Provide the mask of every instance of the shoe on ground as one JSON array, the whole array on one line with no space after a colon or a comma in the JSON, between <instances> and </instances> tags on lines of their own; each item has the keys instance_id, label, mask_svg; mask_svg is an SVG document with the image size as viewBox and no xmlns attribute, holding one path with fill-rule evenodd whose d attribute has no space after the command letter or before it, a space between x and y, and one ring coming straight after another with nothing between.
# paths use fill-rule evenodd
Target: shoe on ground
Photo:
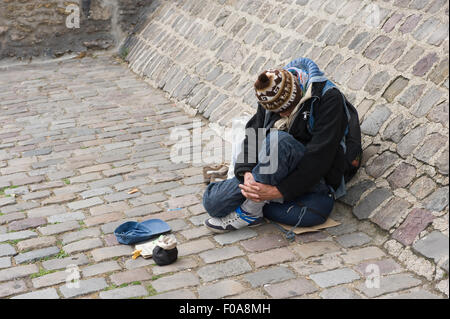
<instances>
[{"instance_id":1,"label":"shoe on ground","mask_svg":"<svg viewBox=\"0 0 450 319\"><path fill-rule=\"evenodd\" d=\"M223 233L248 227L252 227L257 226L265 222L264 221L263 217L257 217L251 216L247 214L239 208L234 211L228 215L222 218L217 218L213 217L208 219L204 222L205 226L217 233Z\"/></svg>"},{"instance_id":2,"label":"shoe on ground","mask_svg":"<svg viewBox=\"0 0 450 319\"><path fill-rule=\"evenodd\" d=\"M203 171L204 183L208 185L208 184L219 181L224 180L227 178L228 170L228 166L226 165L221 164L219 165L207 166L203 168Z\"/></svg>"}]
</instances>

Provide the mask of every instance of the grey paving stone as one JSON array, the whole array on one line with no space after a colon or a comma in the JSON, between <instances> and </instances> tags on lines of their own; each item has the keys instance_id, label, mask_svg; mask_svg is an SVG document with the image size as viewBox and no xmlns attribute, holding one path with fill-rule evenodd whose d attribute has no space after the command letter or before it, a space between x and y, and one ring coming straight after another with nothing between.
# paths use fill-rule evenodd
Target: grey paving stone
<instances>
[{"instance_id":1,"label":"grey paving stone","mask_svg":"<svg viewBox=\"0 0 450 319\"><path fill-rule=\"evenodd\" d=\"M20 212L16 212L18 213L8 213L10 214L0 216L0 225L3 224L9 223L9 222L22 219L26 217L24 213Z\"/></svg>"},{"instance_id":2,"label":"grey paving stone","mask_svg":"<svg viewBox=\"0 0 450 319\"><path fill-rule=\"evenodd\" d=\"M86 255L82 254L77 254L77 255L59 259L58 258L54 259L47 260L42 262L42 266L46 269L49 270L53 270L62 269L68 267L72 265L78 265L76 266L84 265L89 263L89 260Z\"/></svg>"},{"instance_id":3,"label":"grey paving stone","mask_svg":"<svg viewBox=\"0 0 450 319\"><path fill-rule=\"evenodd\" d=\"M150 258L150 259L139 258L134 260L133 259L129 259L125 261L125 268L130 270L131 269L141 268L147 266L153 265L154 263L153 259Z\"/></svg>"},{"instance_id":4,"label":"grey paving stone","mask_svg":"<svg viewBox=\"0 0 450 319\"><path fill-rule=\"evenodd\" d=\"M392 195L391 191L385 188L377 188L368 194L353 210L354 215L359 219L367 219L372 212L381 204Z\"/></svg>"},{"instance_id":5,"label":"grey paving stone","mask_svg":"<svg viewBox=\"0 0 450 319\"><path fill-rule=\"evenodd\" d=\"M158 266L156 266L152 267L152 273L155 275L160 275L169 273L180 272L187 269L189 271L197 267L198 263L197 262L194 258L190 257L186 258L183 258L179 259L174 263L170 265ZM150 259L146 260L149 261L153 261ZM142 266L143 265L145 264L141 262Z\"/></svg>"},{"instance_id":6,"label":"grey paving stone","mask_svg":"<svg viewBox=\"0 0 450 319\"><path fill-rule=\"evenodd\" d=\"M371 242L373 240L366 234L361 232L357 232L357 233L346 234L338 237L336 240L341 246L348 248L350 247L361 246Z\"/></svg>"},{"instance_id":7,"label":"grey paving stone","mask_svg":"<svg viewBox=\"0 0 450 319\"><path fill-rule=\"evenodd\" d=\"M403 92L403 94L398 98L398 102L408 108L409 108L419 100L423 93L425 88L425 84L420 84L416 85L413 85L409 86L407 90Z\"/></svg>"},{"instance_id":8,"label":"grey paving stone","mask_svg":"<svg viewBox=\"0 0 450 319\"><path fill-rule=\"evenodd\" d=\"M125 211L125 214L130 217L145 216L154 213L162 211L162 209L157 206L155 205L157 204L146 204L148 205L139 206L135 208Z\"/></svg>"},{"instance_id":9,"label":"grey paving stone","mask_svg":"<svg viewBox=\"0 0 450 319\"><path fill-rule=\"evenodd\" d=\"M249 239L257 236L257 233L253 230L248 228L244 228L233 232L227 233L226 233L214 236L214 239L221 245L225 245L230 244L247 239Z\"/></svg>"},{"instance_id":10,"label":"grey paving stone","mask_svg":"<svg viewBox=\"0 0 450 319\"><path fill-rule=\"evenodd\" d=\"M0 257L11 256L13 256L17 254L16 249L12 246L9 244L0 244Z\"/></svg>"},{"instance_id":11,"label":"grey paving stone","mask_svg":"<svg viewBox=\"0 0 450 319\"><path fill-rule=\"evenodd\" d=\"M385 205L374 215L370 219L382 228L386 230L390 229L397 223L401 220L401 218L407 214L411 204L405 200L398 198L393 198Z\"/></svg>"},{"instance_id":12,"label":"grey paving stone","mask_svg":"<svg viewBox=\"0 0 450 319\"><path fill-rule=\"evenodd\" d=\"M104 187L102 188L94 189L90 190L80 193L81 198L86 199L88 199L94 197L112 193L114 191L109 187Z\"/></svg>"},{"instance_id":13,"label":"grey paving stone","mask_svg":"<svg viewBox=\"0 0 450 319\"><path fill-rule=\"evenodd\" d=\"M123 181L123 177L121 176L114 176L114 177L99 179L101 180L94 181L89 183L89 187L92 189L96 189L106 187L108 186L117 184Z\"/></svg>"},{"instance_id":14,"label":"grey paving stone","mask_svg":"<svg viewBox=\"0 0 450 319\"><path fill-rule=\"evenodd\" d=\"M49 223L62 223L70 221L76 221L85 219L86 216L81 212L74 212L70 213L65 213L51 216L47 217L48 224Z\"/></svg>"},{"instance_id":15,"label":"grey paving stone","mask_svg":"<svg viewBox=\"0 0 450 319\"><path fill-rule=\"evenodd\" d=\"M55 255L59 253L60 249L59 248L54 246L55 247L51 247L35 250L28 252L24 253L20 253L14 257L16 264L20 264L22 263L35 261L46 257L50 257Z\"/></svg>"},{"instance_id":16,"label":"grey paving stone","mask_svg":"<svg viewBox=\"0 0 450 319\"><path fill-rule=\"evenodd\" d=\"M409 299L407 300L414 299L441 299L441 297L435 294L425 290L416 290L414 291L406 292L390 294L385 296L379 297L382 299Z\"/></svg>"},{"instance_id":17,"label":"grey paving stone","mask_svg":"<svg viewBox=\"0 0 450 319\"><path fill-rule=\"evenodd\" d=\"M447 186L445 187L439 188L432 194L424 200L424 204L425 208L431 211L436 211L440 212L441 211L447 206L448 206L449 200L449 187Z\"/></svg>"},{"instance_id":18,"label":"grey paving stone","mask_svg":"<svg viewBox=\"0 0 450 319\"><path fill-rule=\"evenodd\" d=\"M28 287L27 289L25 282L22 280L13 280L15 281L11 281L4 283L0 283L0 298L2 298L19 293L27 291Z\"/></svg>"},{"instance_id":19,"label":"grey paving stone","mask_svg":"<svg viewBox=\"0 0 450 319\"><path fill-rule=\"evenodd\" d=\"M56 245L56 241L57 243L56 237L52 236L43 236L21 241L17 243L17 247L19 251L25 251L39 248L43 248Z\"/></svg>"},{"instance_id":20,"label":"grey paving stone","mask_svg":"<svg viewBox=\"0 0 450 319\"><path fill-rule=\"evenodd\" d=\"M399 76L389 85L383 94L383 96L388 102L392 102L403 90L408 85L409 81L408 79L402 76Z\"/></svg>"},{"instance_id":21,"label":"grey paving stone","mask_svg":"<svg viewBox=\"0 0 450 319\"><path fill-rule=\"evenodd\" d=\"M363 276L370 276L374 274L374 268L376 265L378 271L380 275L385 275L394 273L402 271L404 269L400 265L391 258L382 259L374 261L374 260L363 262L354 268Z\"/></svg>"},{"instance_id":22,"label":"grey paving stone","mask_svg":"<svg viewBox=\"0 0 450 319\"><path fill-rule=\"evenodd\" d=\"M152 194L158 192L160 192L178 187L181 185L177 182L171 181L172 182L157 183L159 184L151 185L146 185L139 188L144 194Z\"/></svg>"},{"instance_id":23,"label":"grey paving stone","mask_svg":"<svg viewBox=\"0 0 450 319\"><path fill-rule=\"evenodd\" d=\"M89 239L85 239L68 244L62 247L62 248L66 253L71 254L80 252L93 249L99 247L103 246L103 243L101 239L97 238L93 238Z\"/></svg>"},{"instance_id":24,"label":"grey paving stone","mask_svg":"<svg viewBox=\"0 0 450 319\"><path fill-rule=\"evenodd\" d=\"M349 268L343 268L341 269L333 270L329 271L310 275L310 278L318 285L323 288L325 288L352 282L361 278L356 272Z\"/></svg>"},{"instance_id":25,"label":"grey paving stone","mask_svg":"<svg viewBox=\"0 0 450 319\"><path fill-rule=\"evenodd\" d=\"M364 90L370 94L374 95L380 91L385 85L389 80L391 77L388 72L384 71L380 71L371 77L364 88ZM381 111L374 115L378 117L379 115L381 120L386 115L386 111L382 109ZM368 126L367 129L371 128L370 132L372 132L376 129L377 125L373 125L375 126Z\"/></svg>"},{"instance_id":26,"label":"grey paving stone","mask_svg":"<svg viewBox=\"0 0 450 319\"><path fill-rule=\"evenodd\" d=\"M46 235L52 235L62 233L76 229L80 228L80 224L76 221L70 221L58 224L54 224L42 227L38 227L38 230L41 234Z\"/></svg>"},{"instance_id":27,"label":"grey paving stone","mask_svg":"<svg viewBox=\"0 0 450 319\"><path fill-rule=\"evenodd\" d=\"M163 201L167 199L165 195L156 193L158 194L146 195L142 195L136 198L129 200L130 204L135 207L136 206L146 205L149 204Z\"/></svg>"},{"instance_id":28,"label":"grey paving stone","mask_svg":"<svg viewBox=\"0 0 450 319\"><path fill-rule=\"evenodd\" d=\"M58 214L66 213L66 209L62 206L58 205L50 205L50 206L35 208L28 211L27 214L29 218L43 217L52 216Z\"/></svg>"},{"instance_id":29,"label":"grey paving stone","mask_svg":"<svg viewBox=\"0 0 450 319\"><path fill-rule=\"evenodd\" d=\"M143 281L148 280L152 278L146 268L140 268L138 269L134 269L126 271L115 273L110 276L110 279L113 284L118 285L139 281Z\"/></svg>"},{"instance_id":30,"label":"grey paving stone","mask_svg":"<svg viewBox=\"0 0 450 319\"><path fill-rule=\"evenodd\" d=\"M0 257L0 269L5 268L11 267L12 266L11 259L10 257Z\"/></svg>"},{"instance_id":31,"label":"grey paving stone","mask_svg":"<svg viewBox=\"0 0 450 319\"><path fill-rule=\"evenodd\" d=\"M96 262L102 261L108 259L115 257L126 256L131 256L133 252L133 249L129 246L122 245L118 245L118 246L107 247L94 249L95 250L91 251L92 256Z\"/></svg>"},{"instance_id":32,"label":"grey paving stone","mask_svg":"<svg viewBox=\"0 0 450 319\"><path fill-rule=\"evenodd\" d=\"M113 203L126 200L133 198L135 198L142 195L138 192L139 193L128 194L128 192L124 191L126 192L120 192L114 193L104 196L104 199L109 203Z\"/></svg>"},{"instance_id":33,"label":"grey paving stone","mask_svg":"<svg viewBox=\"0 0 450 319\"><path fill-rule=\"evenodd\" d=\"M195 286L200 284L199 278L192 273L188 272L182 272L184 273L179 273L169 276L164 277L154 280L151 284L154 289L158 292L164 292L170 290L174 290L187 287Z\"/></svg>"},{"instance_id":34,"label":"grey paving stone","mask_svg":"<svg viewBox=\"0 0 450 319\"><path fill-rule=\"evenodd\" d=\"M233 246L229 246L231 247L228 247L216 249L206 251L199 254L199 257L202 258L205 263L216 263L214 262L225 260L244 255L244 253L239 247Z\"/></svg>"},{"instance_id":35,"label":"grey paving stone","mask_svg":"<svg viewBox=\"0 0 450 319\"><path fill-rule=\"evenodd\" d=\"M26 239L30 238L37 237L37 233L36 233L32 231L27 230L23 231L20 231L3 234L0 234L0 243L3 242L11 240L17 240Z\"/></svg>"},{"instance_id":36,"label":"grey paving stone","mask_svg":"<svg viewBox=\"0 0 450 319\"><path fill-rule=\"evenodd\" d=\"M299 296L316 292L318 290L311 281L303 278L299 278L301 279L296 279L276 284L270 284L265 286L264 289L272 298L283 299L292 297Z\"/></svg>"},{"instance_id":37,"label":"grey paving stone","mask_svg":"<svg viewBox=\"0 0 450 319\"><path fill-rule=\"evenodd\" d=\"M52 152L52 148L43 148L41 149L37 149L25 152L23 154L24 157L29 157L33 156L46 155L50 154Z\"/></svg>"},{"instance_id":38,"label":"grey paving stone","mask_svg":"<svg viewBox=\"0 0 450 319\"><path fill-rule=\"evenodd\" d=\"M413 34L414 38L418 40L423 40L431 34L432 34L435 29L438 25L439 24L439 20L433 17L428 19L425 22L419 26Z\"/></svg>"},{"instance_id":39,"label":"grey paving stone","mask_svg":"<svg viewBox=\"0 0 450 319\"><path fill-rule=\"evenodd\" d=\"M317 242L312 242L304 244L294 247L295 252L300 255L304 259L315 256L319 256L333 252L337 252L341 249L333 242L329 241L315 241Z\"/></svg>"},{"instance_id":40,"label":"grey paving stone","mask_svg":"<svg viewBox=\"0 0 450 319\"><path fill-rule=\"evenodd\" d=\"M401 163L392 173L388 178L388 181L392 189L403 188L407 187L410 182L416 177L416 168L412 165L407 164L405 163Z\"/></svg>"},{"instance_id":41,"label":"grey paving stone","mask_svg":"<svg viewBox=\"0 0 450 319\"><path fill-rule=\"evenodd\" d=\"M379 248L374 246L369 246L371 247L367 247L350 250L345 253L344 252L341 256L345 263L352 264L356 264L366 260L370 260L379 258L385 256L384 252L380 249Z\"/></svg>"},{"instance_id":42,"label":"grey paving stone","mask_svg":"<svg viewBox=\"0 0 450 319\"><path fill-rule=\"evenodd\" d=\"M416 15L411 15L407 17L402 25L400 26L399 31L403 33L410 33L417 25L422 17L422 15L418 14L414 14Z\"/></svg>"},{"instance_id":43,"label":"grey paving stone","mask_svg":"<svg viewBox=\"0 0 450 319\"><path fill-rule=\"evenodd\" d=\"M361 129L362 133L374 136L379 132L379 130L383 124L389 117L392 113L390 109L388 107L381 105L382 106L377 106L373 112L367 116L366 117L361 126Z\"/></svg>"},{"instance_id":44,"label":"grey paving stone","mask_svg":"<svg viewBox=\"0 0 450 319\"><path fill-rule=\"evenodd\" d=\"M354 185L349 189L347 190L347 194L343 197L339 199L341 201L351 206L353 206L357 204L357 203L360 199L362 194L369 189L375 187L375 183L373 181L369 180L363 180Z\"/></svg>"},{"instance_id":45,"label":"grey paving stone","mask_svg":"<svg viewBox=\"0 0 450 319\"><path fill-rule=\"evenodd\" d=\"M423 162L431 164L430 159L442 149L445 144L448 138L438 133L430 134L425 141L423 145L414 152L414 157Z\"/></svg>"},{"instance_id":46,"label":"grey paving stone","mask_svg":"<svg viewBox=\"0 0 450 319\"><path fill-rule=\"evenodd\" d=\"M284 267L274 267L249 274L244 276L244 279L249 282L252 287L258 287L266 284L270 284L292 279L296 277L288 268Z\"/></svg>"},{"instance_id":47,"label":"grey paving stone","mask_svg":"<svg viewBox=\"0 0 450 319\"><path fill-rule=\"evenodd\" d=\"M4 198L0 198L0 207L6 206L9 205L14 204L16 203L16 199L13 197L6 197Z\"/></svg>"},{"instance_id":48,"label":"grey paving stone","mask_svg":"<svg viewBox=\"0 0 450 319\"><path fill-rule=\"evenodd\" d=\"M449 246L449 240L447 236L438 231L434 231L412 245L415 251L428 258L432 258L437 262L441 257L448 256Z\"/></svg>"},{"instance_id":49,"label":"grey paving stone","mask_svg":"<svg viewBox=\"0 0 450 319\"><path fill-rule=\"evenodd\" d=\"M203 286L198 289L199 297L201 299L218 299L230 296L235 295L245 290L245 289L239 282L232 280L225 280L214 284L208 285Z\"/></svg>"},{"instance_id":50,"label":"grey paving stone","mask_svg":"<svg viewBox=\"0 0 450 319\"><path fill-rule=\"evenodd\" d=\"M376 59L381 53L388 45L391 41L392 40L388 37L383 35L381 35L374 40L363 53L366 57L372 60Z\"/></svg>"},{"instance_id":51,"label":"grey paving stone","mask_svg":"<svg viewBox=\"0 0 450 319\"><path fill-rule=\"evenodd\" d=\"M221 264L217 264L205 266L201 268L197 271L198 275L205 281L211 281L219 279L228 277L235 276L248 272L252 270L251 266L242 258L236 258L238 259L233 259Z\"/></svg>"},{"instance_id":52,"label":"grey paving stone","mask_svg":"<svg viewBox=\"0 0 450 319\"><path fill-rule=\"evenodd\" d=\"M108 286L104 278L93 278L85 280L80 280L77 282L72 283L71 282L72 286L64 285L59 288L62 295L66 298L71 298L80 296L95 292L103 289Z\"/></svg>"},{"instance_id":53,"label":"grey paving stone","mask_svg":"<svg viewBox=\"0 0 450 319\"><path fill-rule=\"evenodd\" d=\"M103 200L97 197L95 197L93 198L87 199L69 203L68 206L70 209L74 210L78 210L82 209L87 208L98 205L103 204Z\"/></svg>"},{"instance_id":54,"label":"grey paving stone","mask_svg":"<svg viewBox=\"0 0 450 319\"><path fill-rule=\"evenodd\" d=\"M57 271L59 272L54 272L35 278L32 279L33 287L38 288L46 287L60 284L61 283L65 283L68 278L69 278L70 272L62 271Z\"/></svg>"},{"instance_id":55,"label":"grey paving stone","mask_svg":"<svg viewBox=\"0 0 450 319\"><path fill-rule=\"evenodd\" d=\"M324 299L361 299L361 296L357 294L357 293L346 287L338 286L340 287L334 287L323 290L320 294L320 297Z\"/></svg>"},{"instance_id":56,"label":"grey paving stone","mask_svg":"<svg viewBox=\"0 0 450 319\"><path fill-rule=\"evenodd\" d=\"M178 256L183 256L200 253L201 252L207 250L213 249L215 247L213 243L208 239L200 239L194 241L186 242L177 246L178 248Z\"/></svg>"},{"instance_id":57,"label":"grey paving stone","mask_svg":"<svg viewBox=\"0 0 450 319\"><path fill-rule=\"evenodd\" d=\"M186 300L191 299L196 299L196 298L195 294L191 291L186 289L179 289L181 290L177 290L159 294L145 298L146 299L182 299Z\"/></svg>"},{"instance_id":58,"label":"grey paving stone","mask_svg":"<svg viewBox=\"0 0 450 319\"><path fill-rule=\"evenodd\" d=\"M109 290L107 291L103 291L99 293L99 297L102 299L125 299L129 298L140 297L148 295L149 293L145 287L141 285L133 285L127 287Z\"/></svg>"},{"instance_id":59,"label":"grey paving stone","mask_svg":"<svg viewBox=\"0 0 450 319\"><path fill-rule=\"evenodd\" d=\"M26 277L26 276L39 272L39 269L37 265L32 264L30 265L16 266L11 268L3 269L5 270L0 270L0 282L2 281L6 281L18 278Z\"/></svg>"},{"instance_id":60,"label":"grey paving stone","mask_svg":"<svg viewBox=\"0 0 450 319\"><path fill-rule=\"evenodd\" d=\"M416 286L422 282L420 280L415 278L409 274L395 274L393 275L381 277L379 287L367 287L366 283L363 283L358 286L358 290L365 294L367 296L371 298L379 296L388 293L398 291Z\"/></svg>"},{"instance_id":61,"label":"grey paving stone","mask_svg":"<svg viewBox=\"0 0 450 319\"><path fill-rule=\"evenodd\" d=\"M132 188L147 184L151 181L150 180L146 178L139 178L137 179L129 180L115 184L114 187L117 191L121 191Z\"/></svg>"},{"instance_id":62,"label":"grey paving stone","mask_svg":"<svg viewBox=\"0 0 450 319\"><path fill-rule=\"evenodd\" d=\"M426 131L427 130L425 126L419 126L410 131L408 134L403 137L397 145L397 150L398 154L405 158L413 152L413 151L423 139L425 137Z\"/></svg>"},{"instance_id":63,"label":"grey paving stone","mask_svg":"<svg viewBox=\"0 0 450 319\"><path fill-rule=\"evenodd\" d=\"M99 228L86 228L88 229L83 229L79 231L72 232L66 233L65 234L61 236L62 240L62 243L66 245L66 244L86 238L93 237L95 238L100 237L101 233Z\"/></svg>"},{"instance_id":64,"label":"grey paving stone","mask_svg":"<svg viewBox=\"0 0 450 319\"><path fill-rule=\"evenodd\" d=\"M411 109L411 113L415 115L416 117L420 117L425 115L440 101L442 94L442 93L439 89L435 88L431 88L424 94L418 103L414 104L412 108Z\"/></svg>"}]
</instances>

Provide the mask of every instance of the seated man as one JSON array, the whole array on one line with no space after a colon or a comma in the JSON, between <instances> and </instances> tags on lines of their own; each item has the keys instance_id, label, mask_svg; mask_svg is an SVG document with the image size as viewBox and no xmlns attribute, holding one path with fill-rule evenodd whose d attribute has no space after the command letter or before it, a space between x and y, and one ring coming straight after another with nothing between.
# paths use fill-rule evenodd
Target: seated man
<instances>
[{"instance_id":1,"label":"seated man","mask_svg":"<svg viewBox=\"0 0 450 319\"><path fill-rule=\"evenodd\" d=\"M271 220L290 225L307 227L317 225L325 222L332 210L337 190L344 188L345 146L342 142L348 123L343 96L323 74L314 62L304 57L292 62L283 69L271 69L260 74L254 86L258 103L257 113L246 124L246 130L253 130L256 139L248 138L253 134L247 134L234 168L235 177L221 182L209 184L203 196L203 205L211 217L205 221L205 225L215 232L224 232L261 224L264 216Z\"/></svg>"}]
</instances>

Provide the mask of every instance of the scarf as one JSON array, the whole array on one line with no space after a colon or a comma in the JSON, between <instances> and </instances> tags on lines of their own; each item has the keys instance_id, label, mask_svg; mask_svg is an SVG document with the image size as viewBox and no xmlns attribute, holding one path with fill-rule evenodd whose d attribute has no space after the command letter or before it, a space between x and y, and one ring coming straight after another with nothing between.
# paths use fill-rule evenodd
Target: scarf
<instances>
[{"instance_id":1,"label":"scarf","mask_svg":"<svg viewBox=\"0 0 450 319\"><path fill-rule=\"evenodd\" d=\"M291 123L299 109L301 104L305 101L311 97L311 89L312 87L309 82L309 77L308 73L301 69L292 67L286 69L295 75L298 79L299 85L302 92L302 98L288 117L283 117L274 123L274 128L285 131L289 128Z\"/></svg>"}]
</instances>

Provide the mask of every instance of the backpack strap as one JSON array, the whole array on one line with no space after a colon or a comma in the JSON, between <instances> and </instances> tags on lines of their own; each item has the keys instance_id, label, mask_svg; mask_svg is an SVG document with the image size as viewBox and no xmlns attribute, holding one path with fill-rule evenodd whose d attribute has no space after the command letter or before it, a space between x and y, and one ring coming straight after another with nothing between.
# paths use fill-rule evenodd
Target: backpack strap
<instances>
[{"instance_id":1,"label":"backpack strap","mask_svg":"<svg viewBox=\"0 0 450 319\"><path fill-rule=\"evenodd\" d=\"M338 90L340 93L343 100L343 103L347 118L348 122L350 121L351 116L344 96L336 86L334 83L329 80L327 80L324 87L323 88L320 96L324 96L327 91L334 88ZM308 131L309 129L311 134L311 132L314 125L314 116L313 109L314 103L312 103L311 106ZM349 126L347 125L344 135L344 143L343 147L345 152L345 136L348 134ZM341 140L341 144L342 146L342 142Z\"/></svg>"}]
</instances>

